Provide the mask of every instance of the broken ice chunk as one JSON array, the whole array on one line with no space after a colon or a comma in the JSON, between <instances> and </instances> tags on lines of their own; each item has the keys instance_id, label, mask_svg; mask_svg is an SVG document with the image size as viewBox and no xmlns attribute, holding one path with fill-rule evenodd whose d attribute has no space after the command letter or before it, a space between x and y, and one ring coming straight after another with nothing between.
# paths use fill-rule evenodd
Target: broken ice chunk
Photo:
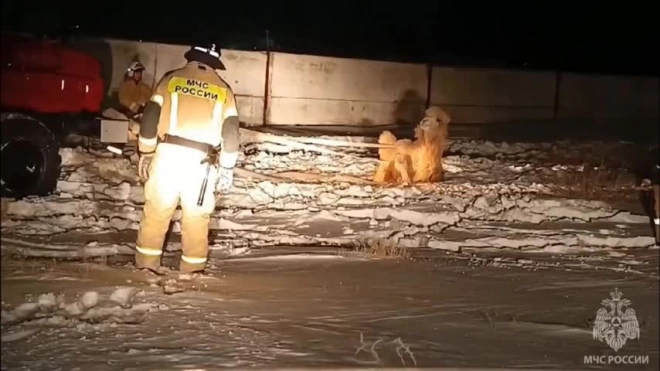
<instances>
[{"instance_id":1,"label":"broken ice chunk","mask_svg":"<svg viewBox=\"0 0 660 371\"><path fill-rule=\"evenodd\" d=\"M80 303L83 308L85 309L89 309L95 307L98 303L99 299L99 295L97 292L93 291L89 291L84 294L83 295L80 299Z\"/></svg>"},{"instance_id":2,"label":"broken ice chunk","mask_svg":"<svg viewBox=\"0 0 660 371\"><path fill-rule=\"evenodd\" d=\"M136 291L135 287L119 287L111 294L110 299L118 304L123 308L130 308L132 305L132 299Z\"/></svg>"},{"instance_id":3,"label":"broken ice chunk","mask_svg":"<svg viewBox=\"0 0 660 371\"><path fill-rule=\"evenodd\" d=\"M50 311L57 308L58 304L57 300L54 294L52 293L47 293L39 296L38 300L38 304L41 310L48 311Z\"/></svg>"},{"instance_id":4,"label":"broken ice chunk","mask_svg":"<svg viewBox=\"0 0 660 371\"><path fill-rule=\"evenodd\" d=\"M74 302L69 304L65 305L64 310L69 316L78 316L84 313L86 311L85 310L79 302Z\"/></svg>"}]
</instances>

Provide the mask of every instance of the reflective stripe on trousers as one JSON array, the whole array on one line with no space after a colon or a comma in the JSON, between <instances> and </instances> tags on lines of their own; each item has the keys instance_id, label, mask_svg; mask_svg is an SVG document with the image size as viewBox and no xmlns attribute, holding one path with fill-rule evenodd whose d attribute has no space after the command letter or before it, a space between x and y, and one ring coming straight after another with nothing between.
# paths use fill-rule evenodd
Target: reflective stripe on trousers
<instances>
[{"instance_id":1,"label":"reflective stripe on trousers","mask_svg":"<svg viewBox=\"0 0 660 371\"><path fill-rule=\"evenodd\" d=\"M196 257L191 257L183 255L182 254L181 259L187 263L192 264L202 264L206 262L207 260L207 258L206 257L202 258Z\"/></svg>"},{"instance_id":2,"label":"reflective stripe on trousers","mask_svg":"<svg viewBox=\"0 0 660 371\"><path fill-rule=\"evenodd\" d=\"M149 248L139 247L141 246L136 246L136 249L139 253L150 256L158 256L162 255L162 250L158 249Z\"/></svg>"}]
</instances>

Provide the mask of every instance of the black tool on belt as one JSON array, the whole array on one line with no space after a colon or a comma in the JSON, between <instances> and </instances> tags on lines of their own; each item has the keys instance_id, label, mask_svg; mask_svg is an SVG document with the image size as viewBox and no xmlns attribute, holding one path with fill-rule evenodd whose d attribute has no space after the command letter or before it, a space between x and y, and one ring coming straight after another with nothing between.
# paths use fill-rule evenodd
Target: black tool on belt
<instances>
[{"instance_id":1,"label":"black tool on belt","mask_svg":"<svg viewBox=\"0 0 660 371\"><path fill-rule=\"evenodd\" d=\"M205 178L204 176L197 202L197 206L202 206L208 184L209 174L210 176L210 170L212 166L216 168L219 166L219 157L221 146L215 147L209 144L200 142L177 136L166 134L163 139L163 142L182 146L199 150L205 153L206 157L201 162L201 164L207 163Z\"/></svg>"},{"instance_id":2,"label":"black tool on belt","mask_svg":"<svg viewBox=\"0 0 660 371\"><path fill-rule=\"evenodd\" d=\"M201 164L207 163L207 165L205 177L204 177L198 198L197 205L202 207L204 199L208 183L210 173L211 165L217 169L219 162L220 146L213 148L201 162Z\"/></svg>"}]
</instances>

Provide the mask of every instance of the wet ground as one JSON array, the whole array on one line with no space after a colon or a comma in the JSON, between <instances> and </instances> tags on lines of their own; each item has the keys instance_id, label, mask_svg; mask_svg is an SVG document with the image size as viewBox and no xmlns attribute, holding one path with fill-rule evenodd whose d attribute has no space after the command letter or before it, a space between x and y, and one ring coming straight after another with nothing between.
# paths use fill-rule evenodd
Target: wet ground
<instances>
[{"instance_id":1,"label":"wet ground","mask_svg":"<svg viewBox=\"0 0 660 371\"><path fill-rule=\"evenodd\" d=\"M337 181L309 184L295 179L276 183L239 178L238 186L222 198L212 222L213 259L209 277L191 282L174 281L188 289L168 296L169 281L132 270L125 260L131 256L143 198L142 188L135 178L134 157L104 157L82 150L62 150L66 165L53 198L3 201L2 240L2 370L208 370L229 367L459 367L547 369L582 369L587 368L658 369L658 298L659 256L649 224L649 216L639 199L638 178L622 164L639 151L621 143L539 143L453 142L444 163L448 174L443 184L406 188L355 185ZM338 174L369 178L375 169L374 154L348 152L331 156L295 152L279 155L257 150L244 153L240 166L267 174L292 172ZM616 288L632 303L641 337L628 340L618 352L592 335L596 313ZM346 251L367 237L404 247L411 258L378 260ZM176 221L166 255L173 266L180 246ZM26 256L75 257L77 262L26 259Z\"/></svg>"},{"instance_id":2,"label":"wet ground","mask_svg":"<svg viewBox=\"0 0 660 371\"><path fill-rule=\"evenodd\" d=\"M90 290L107 297L117 286L135 287L134 308L151 303L140 323L126 324L118 318L94 324L54 317L3 326L2 369L11 370L93 370L214 369L231 366L248 367L351 367L384 366L583 369L596 366L585 364L585 357L605 355L648 357L648 364L601 366L597 368L658 369L658 249L639 249L591 256L489 252L456 254L419 249L410 260L395 259L375 260L330 250L321 255L299 255L303 249L289 250L269 250L230 260L215 260L210 276L187 284L188 291L167 296L151 275L135 271L121 263L71 263L4 259L2 270L2 300L7 309L45 293L64 293L70 301ZM616 288L630 301L639 322L640 338L628 341L617 353L592 336L592 326L601 303ZM623 260L637 267L634 271L620 266ZM319 253L325 250L313 248L307 250Z\"/></svg>"}]
</instances>

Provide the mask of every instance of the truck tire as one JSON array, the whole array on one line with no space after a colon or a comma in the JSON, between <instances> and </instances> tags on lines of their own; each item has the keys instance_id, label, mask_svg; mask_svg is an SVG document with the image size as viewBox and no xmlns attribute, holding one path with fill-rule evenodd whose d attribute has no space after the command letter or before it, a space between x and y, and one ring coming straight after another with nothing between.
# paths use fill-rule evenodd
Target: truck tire
<instances>
[{"instance_id":1,"label":"truck tire","mask_svg":"<svg viewBox=\"0 0 660 371\"><path fill-rule=\"evenodd\" d=\"M45 196L51 194L55 191L60 172L61 158L59 154L59 145L53 133L42 123L28 116L14 115L3 115L1 126L1 139L0 156L2 164L0 170L0 186L2 197L17 198L28 196Z\"/></svg>"}]
</instances>

